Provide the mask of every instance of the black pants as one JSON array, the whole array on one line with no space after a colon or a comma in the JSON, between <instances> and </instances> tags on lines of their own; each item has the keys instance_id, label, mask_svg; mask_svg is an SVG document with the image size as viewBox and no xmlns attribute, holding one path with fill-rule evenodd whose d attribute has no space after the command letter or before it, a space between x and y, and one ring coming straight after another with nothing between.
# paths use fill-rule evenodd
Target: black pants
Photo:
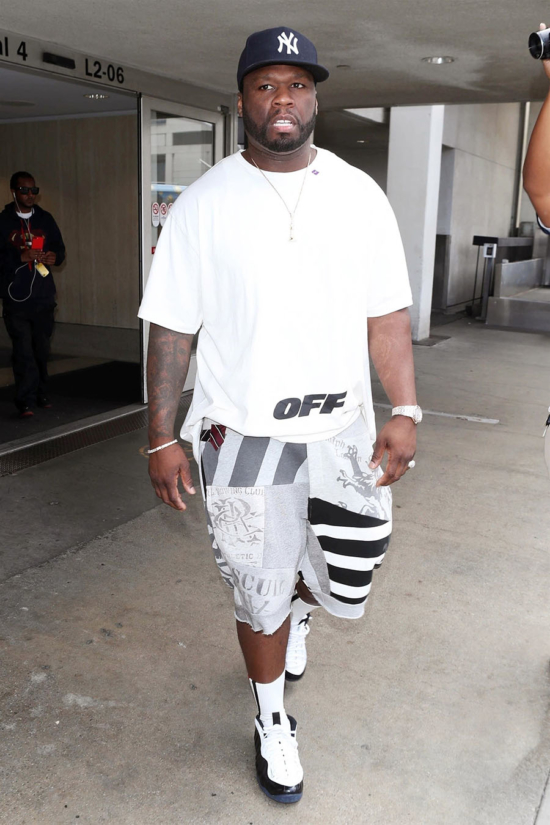
<instances>
[{"instance_id":1,"label":"black pants","mask_svg":"<svg viewBox=\"0 0 550 825\"><path fill-rule=\"evenodd\" d=\"M31 304L19 307L4 306L3 315L5 325L12 342L12 363L15 382L15 404L20 410L26 407L34 407L38 397L45 395L48 380L47 363L54 324L54 313L55 305Z\"/></svg>"}]
</instances>

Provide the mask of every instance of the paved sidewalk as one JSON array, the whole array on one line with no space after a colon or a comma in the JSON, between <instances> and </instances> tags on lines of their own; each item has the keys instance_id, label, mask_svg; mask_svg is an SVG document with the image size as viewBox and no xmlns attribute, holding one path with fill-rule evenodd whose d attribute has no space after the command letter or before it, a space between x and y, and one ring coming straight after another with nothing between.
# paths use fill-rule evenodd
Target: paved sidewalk
<instances>
[{"instance_id":1,"label":"paved sidewalk","mask_svg":"<svg viewBox=\"0 0 550 825\"><path fill-rule=\"evenodd\" d=\"M201 502L195 498L184 516L156 503L147 486L144 431L127 435L0 480L2 528L11 537L3 558L7 579L0 586L1 715L0 764L0 822L6 825L97 825L184 825L188 823L338 825L547 825L549 805L540 806L550 770L550 483L543 458L542 426L550 398L550 340L546 336L496 331L460 320L433 332L452 337L432 348L415 347L420 404L434 411L499 419L498 426L430 415L421 426L417 465L395 489L395 525L391 551L376 577L365 620L345 623L315 611L308 643L310 661L304 681L288 688L287 709L298 718L300 750L306 774L305 798L296 806L280 806L267 800L255 786L252 736L254 708L234 631L230 592L221 584L206 537ZM386 401L376 385L376 400Z\"/></svg>"}]
</instances>

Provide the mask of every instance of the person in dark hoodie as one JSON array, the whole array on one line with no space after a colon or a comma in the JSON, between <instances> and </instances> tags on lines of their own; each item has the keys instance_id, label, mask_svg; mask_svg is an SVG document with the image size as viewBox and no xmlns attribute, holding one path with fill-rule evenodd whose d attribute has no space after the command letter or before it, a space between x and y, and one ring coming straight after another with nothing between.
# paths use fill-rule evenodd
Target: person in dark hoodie
<instances>
[{"instance_id":1,"label":"person in dark hoodie","mask_svg":"<svg viewBox=\"0 0 550 825\"><path fill-rule=\"evenodd\" d=\"M60 265L65 260L65 248L60 231L52 215L35 203L39 190L32 175L24 170L12 174L10 185L12 199L0 214L0 296L3 300L3 319L12 343L12 361L15 383L15 404L21 417L31 417L35 406L52 407L47 395L47 363L53 330L56 290L51 268Z\"/></svg>"}]
</instances>

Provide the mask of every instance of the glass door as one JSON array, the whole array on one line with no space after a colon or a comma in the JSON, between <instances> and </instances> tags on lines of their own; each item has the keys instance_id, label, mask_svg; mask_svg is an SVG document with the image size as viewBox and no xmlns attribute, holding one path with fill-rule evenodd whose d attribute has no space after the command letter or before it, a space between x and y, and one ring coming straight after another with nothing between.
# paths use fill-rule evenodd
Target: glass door
<instances>
[{"instance_id":1,"label":"glass door","mask_svg":"<svg viewBox=\"0 0 550 825\"><path fill-rule=\"evenodd\" d=\"M148 97L141 97L141 123L142 151L141 155L142 191L141 199L142 215L142 291L146 284L158 240L170 210L177 197L192 183L223 157L224 135L224 117L220 114ZM149 324L144 321L142 329L143 401L147 400L145 369ZM195 356L193 354L184 390L193 388L196 369Z\"/></svg>"}]
</instances>

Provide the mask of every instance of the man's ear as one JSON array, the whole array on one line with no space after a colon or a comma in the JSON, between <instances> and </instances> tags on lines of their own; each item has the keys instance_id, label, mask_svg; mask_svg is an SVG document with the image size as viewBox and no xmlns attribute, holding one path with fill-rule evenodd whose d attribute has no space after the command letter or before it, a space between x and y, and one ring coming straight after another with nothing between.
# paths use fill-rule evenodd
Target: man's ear
<instances>
[{"instance_id":1,"label":"man's ear","mask_svg":"<svg viewBox=\"0 0 550 825\"><path fill-rule=\"evenodd\" d=\"M242 93L239 92L238 95L237 108L238 116L242 118L242 110L243 104Z\"/></svg>"}]
</instances>

